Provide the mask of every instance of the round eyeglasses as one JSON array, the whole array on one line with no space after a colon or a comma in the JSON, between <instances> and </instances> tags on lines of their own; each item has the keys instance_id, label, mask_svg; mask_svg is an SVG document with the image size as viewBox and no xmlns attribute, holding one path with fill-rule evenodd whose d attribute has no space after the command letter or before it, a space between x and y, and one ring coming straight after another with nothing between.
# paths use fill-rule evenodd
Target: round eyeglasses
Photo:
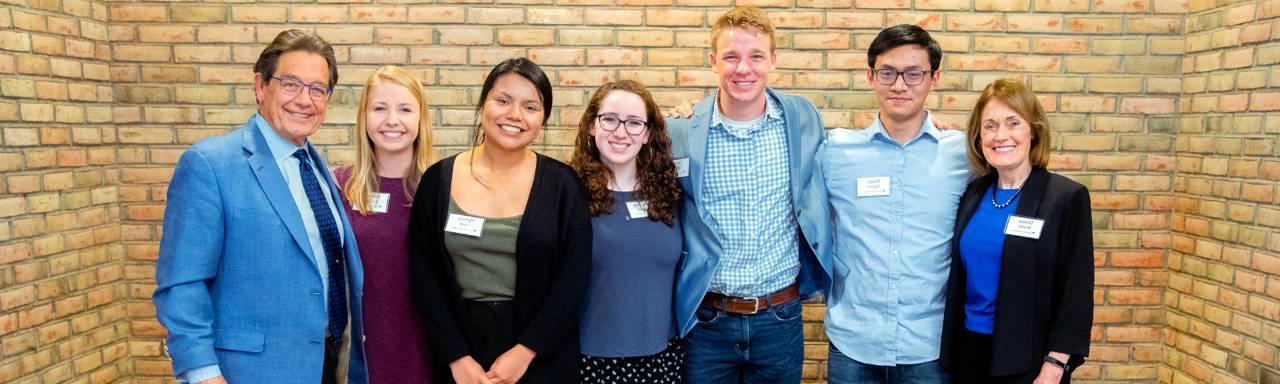
<instances>
[{"instance_id":1,"label":"round eyeglasses","mask_svg":"<svg viewBox=\"0 0 1280 384\"><path fill-rule=\"evenodd\" d=\"M596 116L599 123L600 128L608 132L613 132L620 126L624 126L625 132L631 135L638 135L644 132L648 125L645 121L637 119L628 119L624 120L613 114L601 114Z\"/></svg>"}]
</instances>

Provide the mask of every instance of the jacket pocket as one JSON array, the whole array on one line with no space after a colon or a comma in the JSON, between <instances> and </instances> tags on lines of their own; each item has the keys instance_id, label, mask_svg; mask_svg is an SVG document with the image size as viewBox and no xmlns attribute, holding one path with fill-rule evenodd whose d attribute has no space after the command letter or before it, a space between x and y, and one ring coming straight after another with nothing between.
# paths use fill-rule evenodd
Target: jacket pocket
<instances>
[{"instance_id":1,"label":"jacket pocket","mask_svg":"<svg viewBox=\"0 0 1280 384\"><path fill-rule=\"evenodd\" d=\"M255 331L221 328L215 329L214 348L219 349L249 352L263 352L265 341L265 334Z\"/></svg>"}]
</instances>

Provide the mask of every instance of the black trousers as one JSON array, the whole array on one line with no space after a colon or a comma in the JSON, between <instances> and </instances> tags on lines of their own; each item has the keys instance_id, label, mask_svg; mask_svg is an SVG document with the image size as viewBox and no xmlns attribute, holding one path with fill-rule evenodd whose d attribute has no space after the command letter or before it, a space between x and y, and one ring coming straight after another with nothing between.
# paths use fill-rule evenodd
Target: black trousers
<instances>
[{"instance_id":1,"label":"black trousers","mask_svg":"<svg viewBox=\"0 0 1280 384\"><path fill-rule=\"evenodd\" d=\"M513 301L482 301L464 300L467 322L460 325L472 357L484 369L488 370L498 357L515 346L517 342L517 336L515 328L515 310Z\"/></svg>"},{"instance_id":2,"label":"black trousers","mask_svg":"<svg viewBox=\"0 0 1280 384\"><path fill-rule=\"evenodd\" d=\"M1007 376L990 376L990 370L992 359L992 336L973 332L966 329L962 333L958 350L963 352L954 355L958 356L953 368L953 384L1029 384L1034 382L1039 373L1041 365L1037 365L1029 371ZM1070 384L1070 372L1063 374L1061 384Z\"/></svg>"}]
</instances>

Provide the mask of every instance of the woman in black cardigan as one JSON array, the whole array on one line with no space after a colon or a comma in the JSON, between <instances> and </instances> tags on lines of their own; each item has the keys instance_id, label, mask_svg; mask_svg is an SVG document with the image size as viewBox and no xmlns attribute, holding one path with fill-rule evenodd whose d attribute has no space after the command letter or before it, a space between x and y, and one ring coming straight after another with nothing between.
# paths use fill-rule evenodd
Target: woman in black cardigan
<instances>
[{"instance_id":1,"label":"woman in black cardigan","mask_svg":"<svg viewBox=\"0 0 1280 384\"><path fill-rule=\"evenodd\" d=\"M969 156L973 169L980 177L969 184L958 209L942 342L942 362L953 369L953 383L1069 383L1070 371L1083 362L1089 348L1092 319L1093 262L1092 227L1089 193L1083 185L1044 170L1049 158L1050 132L1043 108L1027 86L1015 80L998 80L984 89L968 123Z\"/></svg>"},{"instance_id":2,"label":"woman in black cardigan","mask_svg":"<svg viewBox=\"0 0 1280 384\"><path fill-rule=\"evenodd\" d=\"M482 89L477 113L482 131L472 149L441 161L425 171L415 196L410 225L410 270L415 298L434 342L433 353L440 364L438 382L478 383L576 383L580 310L590 271L591 229L584 189L574 171L565 164L529 150L550 113L552 99L550 82L537 65L525 59L511 59L499 64L490 73Z\"/></svg>"}]
</instances>

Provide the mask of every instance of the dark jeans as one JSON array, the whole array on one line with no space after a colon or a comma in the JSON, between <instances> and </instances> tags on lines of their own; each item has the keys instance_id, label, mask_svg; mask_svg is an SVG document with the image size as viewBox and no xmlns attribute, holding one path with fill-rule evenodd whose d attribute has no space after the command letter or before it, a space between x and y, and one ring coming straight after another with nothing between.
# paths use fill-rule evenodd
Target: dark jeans
<instances>
[{"instance_id":1,"label":"dark jeans","mask_svg":"<svg viewBox=\"0 0 1280 384\"><path fill-rule=\"evenodd\" d=\"M903 364L892 366L882 366L866 364L857 361L842 354L835 346L831 344L828 359L828 383L834 384L941 384L950 382L950 376L937 360L916 364Z\"/></svg>"},{"instance_id":2,"label":"dark jeans","mask_svg":"<svg viewBox=\"0 0 1280 384\"><path fill-rule=\"evenodd\" d=\"M707 384L769 383L774 384L798 384L801 379L803 363L803 332L800 301L796 300L752 315L741 315L724 312L704 306L699 308L696 313L698 323L687 337L688 365L688 383Z\"/></svg>"}]
</instances>

